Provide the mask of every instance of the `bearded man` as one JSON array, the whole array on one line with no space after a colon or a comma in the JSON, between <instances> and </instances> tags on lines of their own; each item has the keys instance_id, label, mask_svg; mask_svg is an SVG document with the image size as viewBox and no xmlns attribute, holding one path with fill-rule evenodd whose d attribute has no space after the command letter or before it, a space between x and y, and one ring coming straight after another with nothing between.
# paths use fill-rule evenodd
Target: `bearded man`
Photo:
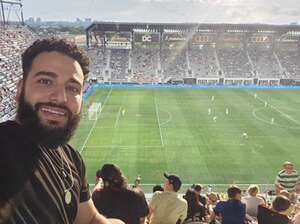
<instances>
[{"instance_id":1,"label":"bearded man","mask_svg":"<svg viewBox=\"0 0 300 224\"><path fill-rule=\"evenodd\" d=\"M41 223L45 224L64 223L123 223L117 220L108 220L97 212L90 197L89 189L85 174L85 166L81 157L68 143L76 128L80 119L84 82L89 71L89 60L85 52L73 43L60 39L50 38L52 39L36 40L22 55L22 62L23 76L17 86L16 99L18 103L17 115L15 121L8 121L0 124L0 223Z\"/></svg>"}]
</instances>

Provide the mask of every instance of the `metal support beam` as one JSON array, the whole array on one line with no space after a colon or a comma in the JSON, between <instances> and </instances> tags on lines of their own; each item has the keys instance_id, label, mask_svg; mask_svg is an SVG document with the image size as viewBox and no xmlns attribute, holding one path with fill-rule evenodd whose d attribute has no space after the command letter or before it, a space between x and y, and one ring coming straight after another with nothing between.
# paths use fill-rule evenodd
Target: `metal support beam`
<instances>
[{"instance_id":1,"label":"metal support beam","mask_svg":"<svg viewBox=\"0 0 300 224\"><path fill-rule=\"evenodd\" d=\"M17 15L18 19L19 17L19 22L23 25L24 25L23 10L22 6L22 1L20 0L0 0L1 8L1 13L3 22L3 26L4 25L9 23L9 16L12 8L14 8L11 6L17 6L19 7L18 10L14 9L17 14L19 9L20 11L20 16ZM6 17L5 12L5 7L6 5L10 6L9 9L8 15Z\"/></svg>"}]
</instances>

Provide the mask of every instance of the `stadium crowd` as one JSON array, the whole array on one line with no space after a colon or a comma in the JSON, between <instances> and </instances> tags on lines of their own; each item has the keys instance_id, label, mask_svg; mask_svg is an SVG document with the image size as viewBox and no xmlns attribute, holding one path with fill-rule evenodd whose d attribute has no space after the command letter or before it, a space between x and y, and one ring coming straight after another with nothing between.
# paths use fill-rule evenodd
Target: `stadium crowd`
<instances>
[{"instance_id":1,"label":"stadium crowd","mask_svg":"<svg viewBox=\"0 0 300 224\"><path fill-rule=\"evenodd\" d=\"M160 83L171 78L180 80L186 77L205 78L216 78L221 77L230 79L234 78L241 79L257 78L264 79L298 78L300 72L299 55L298 51L275 51L265 46L250 46L246 49L235 47L230 48L226 47L217 49L210 45L202 45L198 47L194 46L190 48L184 47L178 48L163 46L161 50L149 47L135 47L131 50L125 49L105 49L100 55L93 52L100 52L94 49L88 50L93 61L92 74L96 74L101 77L104 76L103 69L110 70L111 74L109 81L114 82ZM238 84L244 84L241 80ZM108 60L108 66L106 66Z\"/></svg>"},{"instance_id":2,"label":"stadium crowd","mask_svg":"<svg viewBox=\"0 0 300 224\"><path fill-rule=\"evenodd\" d=\"M110 58L111 79L111 81L120 82L126 82L127 80L126 75L128 74L129 62L129 50L125 49L113 49L109 52L111 53Z\"/></svg>"},{"instance_id":3,"label":"stadium crowd","mask_svg":"<svg viewBox=\"0 0 300 224\"><path fill-rule=\"evenodd\" d=\"M116 164L104 164L103 167L96 172L96 184L93 190L93 200L98 211L110 218L118 218L129 224L135 223L166 224L176 223L193 224L206 224L204 223L216 224L300 224L300 204L298 194L300 193L299 182L299 173L294 169L294 165L290 162L285 162L282 169L275 178L275 189L266 194L261 194L258 185L250 185L245 193L236 185L229 186L227 193L221 192L203 191L204 187L200 184L194 184L187 188L184 194L178 193L182 185L182 181L180 177L175 174L163 173L165 179L163 187L160 185L153 186L153 193L147 204L141 185L141 177L138 176L133 186L129 186L126 176Z\"/></svg>"},{"instance_id":4,"label":"stadium crowd","mask_svg":"<svg viewBox=\"0 0 300 224\"><path fill-rule=\"evenodd\" d=\"M29 44L35 40L36 36L33 32L26 27L22 26L13 26L0 26L1 31L0 40L0 119L9 119L15 114L16 104L14 100L15 95L16 91L16 84L21 76L21 72L20 55Z\"/></svg>"},{"instance_id":5,"label":"stadium crowd","mask_svg":"<svg viewBox=\"0 0 300 224\"><path fill-rule=\"evenodd\" d=\"M217 73L218 69L216 59L214 53L214 48L209 45L205 45L200 48L194 47L192 48L188 51L189 55L190 66L196 77L217 77L218 75Z\"/></svg>"},{"instance_id":6,"label":"stadium crowd","mask_svg":"<svg viewBox=\"0 0 300 224\"><path fill-rule=\"evenodd\" d=\"M223 48L225 49L220 49L218 50L218 54L220 61L221 66L223 70L224 76L227 77L231 78L236 77L236 78L243 77L247 78L252 77L251 70L251 66L248 58L246 53L247 52L242 49L238 48Z\"/></svg>"},{"instance_id":7,"label":"stadium crowd","mask_svg":"<svg viewBox=\"0 0 300 224\"><path fill-rule=\"evenodd\" d=\"M281 76L279 65L279 61L277 59L274 51L273 50L263 46L254 46L250 48L249 49L249 55L253 64L254 68L254 72L255 70L257 74L258 73L259 77L266 78L280 78Z\"/></svg>"},{"instance_id":8,"label":"stadium crowd","mask_svg":"<svg viewBox=\"0 0 300 224\"><path fill-rule=\"evenodd\" d=\"M163 71L164 78L168 78L169 77L177 79L181 79L187 75L187 53L186 49L170 49L166 47L162 50L161 57L161 63Z\"/></svg>"},{"instance_id":9,"label":"stadium crowd","mask_svg":"<svg viewBox=\"0 0 300 224\"><path fill-rule=\"evenodd\" d=\"M156 76L158 68L159 50L159 49L144 48L140 47L136 47L132 52L132 70L133 76L131 80L131 81L141 83L151 83L156 82L155 76Z\"/></svg>"}]
</instances>

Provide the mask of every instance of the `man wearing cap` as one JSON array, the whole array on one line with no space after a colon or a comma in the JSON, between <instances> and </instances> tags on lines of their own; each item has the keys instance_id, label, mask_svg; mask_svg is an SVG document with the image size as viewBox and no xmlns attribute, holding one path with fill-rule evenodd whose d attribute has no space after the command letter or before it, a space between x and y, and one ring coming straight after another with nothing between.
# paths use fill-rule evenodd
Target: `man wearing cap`
<instances>
[{"instance_id":1,"label":"man wearing cap","mask_svg":"<svg viewBox=\"0 0 300 224\"><path fill-rule=\"evenodd\" d=\"M164 173L166 180L164 184L164 192L159 191L155 192L151 201L149 205L150 209L150 213L149 217L150 221L149 224L169 224L182 223L187 215L187 204L186 200L180 197L177 193L180 188L182 183L180 179L177 175Z\"/></svg>"},{"instance_id":2,"label":"man wearing cap","mask_svg":"<svg viewBox=\"0 0 300 224\"><path fill-rule=\"evenodd\" d=\"M279 171L276 177L275 184L275 188L277 195L282 190L286 190L291 193L292 193L295 191L295 187L296 185L299 181L299 175L298 171L294 169L294 167L293 163L287 161L283 163L283 170Z\"/></svg>"}]
</instances>

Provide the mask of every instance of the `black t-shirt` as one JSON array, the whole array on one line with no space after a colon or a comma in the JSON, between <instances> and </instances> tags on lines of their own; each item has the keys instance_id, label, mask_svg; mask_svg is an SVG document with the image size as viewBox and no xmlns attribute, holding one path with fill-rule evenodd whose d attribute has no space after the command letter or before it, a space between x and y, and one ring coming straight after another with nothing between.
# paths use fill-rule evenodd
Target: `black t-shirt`
<instances>
[{"instance_id":1,"label":"black t-shirt","mask_svg":"<svg viewBox=\"0 0 300 224\"><path fill-rule=\"evenodd\" d=\"M0 124L0 223L41 223L45 224L68 223L73 223L76 216L79 202L87 201L90 197L88 186L85 177L85 167L79 154L70 145L62 146L56 150L38 147L30 138L29 133L25 133L20 125L13 121L9 121ZM65 198L67 188L71 194L71 200L68 204Z\"/></svg>"},{"instance_id":2,"label":"black t-shirt","mask_svg":"<svg viewBox=\"0 0 300 224\"><path fill-rule=\"evenodd\" d=\"M127 224L139 224L139 219L148 215L149 209L145 197L131 190L123 188L124 189L107 188L103 189L100 189L93 192L92 197L94 203L99 212L109 218L117 218L123 220Z\"/></svg>"},{"instance_id":3,"label":"black t-shirt","mask_svg":"<svg viewBox=\"0 0 300 224\"><path fill-rule=\"evenodd\" d=\"M272 210L261 205L259 205L258 208L258 214L257 216L258 220L258 224L288 224L289 222L289 218L286 216L282 214L276 213L278 212L272 211Z\"/></svg>"}]
</instances>

